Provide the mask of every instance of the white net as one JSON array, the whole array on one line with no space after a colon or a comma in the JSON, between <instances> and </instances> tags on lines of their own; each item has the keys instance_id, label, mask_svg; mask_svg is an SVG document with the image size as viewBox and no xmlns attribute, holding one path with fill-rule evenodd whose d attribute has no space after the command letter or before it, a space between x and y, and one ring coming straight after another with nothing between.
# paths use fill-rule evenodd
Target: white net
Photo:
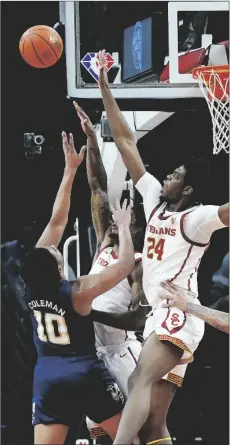
<instances>
[{"instance_id":1,"label":"white net","mask_svg":"<svg viewBox=\"0 0 230 445\"><path fill-rule=\"evenodd\" d=\"M200 71L196 72L196 77L199 83L202 92L207 102L210 112L212 120L213 128L213 153L218 154L222 150L229 154L229 73L227 73L223 80L221 75L216 72L214 68L210 70L210 66L207 77L207 71L205 72Z\"/></svg>"}]
</instances>

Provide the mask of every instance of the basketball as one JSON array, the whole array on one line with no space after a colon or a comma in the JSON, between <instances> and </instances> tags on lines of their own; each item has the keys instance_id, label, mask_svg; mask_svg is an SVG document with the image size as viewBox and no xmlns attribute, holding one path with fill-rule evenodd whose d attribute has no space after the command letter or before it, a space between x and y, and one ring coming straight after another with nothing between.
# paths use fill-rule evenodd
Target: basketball
<instances>
[{"instance_id":1,"label":"basketball","mask_svg":"<svg viewBox=\"0 0 230 445\"><path fill-rule=\"evenodd\" d=\"M47 68L55 64L60 58L62 54L63 50L63 43L62 39L58 33L52 28L48 26L42 25L38 25L28 29L22 36L20 40L19 47L20 53L25 62L31 66L37 68Z\"/></svg>"}]
</instances>

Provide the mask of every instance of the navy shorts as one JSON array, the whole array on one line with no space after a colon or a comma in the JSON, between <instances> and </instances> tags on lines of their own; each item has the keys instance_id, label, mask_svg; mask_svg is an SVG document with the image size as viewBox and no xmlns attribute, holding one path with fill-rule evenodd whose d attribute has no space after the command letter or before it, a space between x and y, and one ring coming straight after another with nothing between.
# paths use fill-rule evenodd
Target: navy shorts
<instances>
[{"instance_id":1,"label":"navy shorts","mask_svg":"<svg viewBox=\"0 0 230 445\"><path fill-rule=\"evenodd\" d=\"M33 426L40 424L53 424L76 425L81 423L83 414L86 415L95 422L99 423L121 412L124 406L125 399L123 394L102 361L95 356L89 356L85 357L39 357L34 371L32 415L32 422Z\"/></svg>"}]
</instances>

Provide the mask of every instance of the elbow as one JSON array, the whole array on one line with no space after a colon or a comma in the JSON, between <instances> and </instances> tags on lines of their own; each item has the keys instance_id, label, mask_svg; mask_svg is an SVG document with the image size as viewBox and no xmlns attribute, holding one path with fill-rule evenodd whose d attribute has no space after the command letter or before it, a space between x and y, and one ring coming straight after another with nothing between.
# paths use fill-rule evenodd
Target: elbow
<instances>
[{"instance_id":1,"label":"elbow","mask_svg":"<svg viewBox=\"0 0 230 445\"><path fill-rule=\"evenodd\" d=\"M91 304L88 304L84 302L79 301L75 301L72 305L73 308L76 313L82 316L88 316L91 312Z\"/></svg>"}]
</instances>

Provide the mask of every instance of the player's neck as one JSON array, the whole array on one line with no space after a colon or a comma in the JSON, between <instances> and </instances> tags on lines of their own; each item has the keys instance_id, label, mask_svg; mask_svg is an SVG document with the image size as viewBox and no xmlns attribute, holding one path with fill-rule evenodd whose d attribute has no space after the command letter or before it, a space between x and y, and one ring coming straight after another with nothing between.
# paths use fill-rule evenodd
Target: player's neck
<instances>
[{"instance_id":1,"label":"player's neck","mask_svg":"<svg viewBox=\"0 0 230 445\"><path fill-rule=\"evenodd\" d=\"M167 203L166 208L167 211L172 212L178 212L183 211L187 209L191 206L187 198L182 197L182 199L176 203Z\"/></svg>"}]
</instances>

